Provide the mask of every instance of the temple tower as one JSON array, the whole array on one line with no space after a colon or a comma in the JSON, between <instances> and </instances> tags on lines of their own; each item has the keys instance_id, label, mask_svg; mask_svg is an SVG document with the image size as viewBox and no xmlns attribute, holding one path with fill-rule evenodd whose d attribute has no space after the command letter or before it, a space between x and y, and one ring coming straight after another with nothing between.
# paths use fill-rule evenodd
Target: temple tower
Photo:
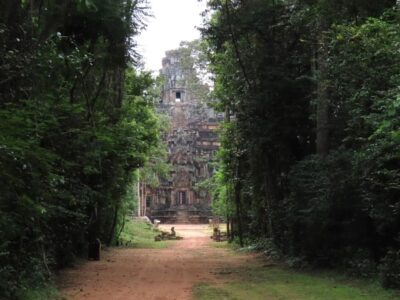
<instances>
[{"instance_id":1,"label":"temple tower","mask_svg":"<svg viewBox=\"0 0 400 300\"><path fill-rule=\"evenodd\" d=\"M182 53L179 49L166 52L166 56L162 61L162 68L160 72L164 79L164 83L160 102L158 106L159 111L169 115L171 122L171 129L164 138L169 154L168 160L172 167L171 174L167 180L161 180L161 185L154 189L143 186L140 195L140 205L143 213L152 218L156 218L165 223L198 223L207 222L211 214L211 198L209 194L196 188L196 184L212 176L213 170L210 163L219 145L216 132L221 117L217 115L203 103L201 99L194 98L188 76L193 76L193 70L184 69Z\"/></svg>"}]
</instances>

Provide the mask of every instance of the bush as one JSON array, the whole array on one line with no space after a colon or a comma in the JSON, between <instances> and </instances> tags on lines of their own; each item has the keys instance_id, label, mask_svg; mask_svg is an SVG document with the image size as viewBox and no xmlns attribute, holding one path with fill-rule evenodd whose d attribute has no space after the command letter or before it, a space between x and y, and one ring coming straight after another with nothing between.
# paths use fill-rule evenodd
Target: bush
<instances>
[{"instance_id":1,"label":"bush","mask_svg":"<svg viewBox=\"0 0 400 300\"><path fill-rule=\"evenodd\" d=\"M394 251L396 250L389 250L387 254L383 259L381 264L379 267L380 274L380 279L383 286L389 288L400 288L400 250Z\"/></svg>"},{"instance_id":2,"label":"bush","mask_svg":"<svg viewBox=\"0 0 400 300\"><path fill-rule=\"evenodd\" d=\"M304 269L310 266L305 257L290 257L285 260L286 265L291 268L298 269Z\"/></svg>"},{"instance_id":3,"label":"bush","mask_svg":"<svg viewBox=\"0 0 400 300\"><path fill-rule=\"evenodd\" d=\"M359 249L361 250L356 251L352 258L346 263L346 267L348 268L349 272L352 276L362 277L365 278L369 278L373 277L377 275L377 264L372 258L369 252L364 250Z\"/></svg>"}]
</instances>

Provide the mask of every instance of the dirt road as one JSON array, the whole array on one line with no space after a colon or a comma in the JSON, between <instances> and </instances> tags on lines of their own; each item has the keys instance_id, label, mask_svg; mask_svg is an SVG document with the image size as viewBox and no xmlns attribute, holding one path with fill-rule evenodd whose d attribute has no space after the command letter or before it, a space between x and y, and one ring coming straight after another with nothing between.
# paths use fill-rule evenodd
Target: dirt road
<instances>
[{"instance_id":1,"label":"dirt road","mask_svg":"<svg viewBox=\"0 0 400 300\"><path fill-rule=\"evenodd\" d=\"M165 249L114 249L103 254L102 262L89 262L81 266L66 271L62 278L62 291L69 300L170 300L174 299L179 300L192 299L192 288L194 284L202 282L218 283L218 269L243 263L244 257L230 255L227 250L211 246L213 242L209 237L206 231L207 225L174 225L176 230L177 234L185 238L182 240L173 242L171 246ZM168 225L167 230L173 225Z\"/></svg>"}]
</instances>

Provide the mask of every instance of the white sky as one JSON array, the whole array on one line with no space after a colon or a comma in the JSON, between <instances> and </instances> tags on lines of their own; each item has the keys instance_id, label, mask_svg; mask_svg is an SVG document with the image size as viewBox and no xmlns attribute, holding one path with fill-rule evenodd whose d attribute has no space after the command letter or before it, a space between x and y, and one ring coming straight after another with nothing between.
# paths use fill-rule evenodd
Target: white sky
<instances>
[{"instance_id":1,"label":"white sky","mask_svg":"<svg viewBox=\"0 0 400 300\"><path fill-rule=\"evenodd\" d=\"M200 14L206 7L206 1L198 2L198 0L149 0L153 17L147 19L148 28L137 38L138 46L138 52L142 54L145 65L145 69L156 72L161 68L161 60L165 55L165 51L178 48L181 41L190 41L200 37L200 32L194 27L202 25L202 18Z\"/></svg>"}]
</instances>

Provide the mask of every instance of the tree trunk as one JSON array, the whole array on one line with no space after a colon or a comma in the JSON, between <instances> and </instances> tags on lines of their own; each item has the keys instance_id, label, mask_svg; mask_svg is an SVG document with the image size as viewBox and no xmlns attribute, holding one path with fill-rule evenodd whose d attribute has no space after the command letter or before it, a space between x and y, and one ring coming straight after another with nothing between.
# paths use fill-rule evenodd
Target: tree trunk
<instances>
[{"instance_id":1,"label":"tree trunk","mask_svg":"<svg viewBox=\"0 0 400 300\"><path fill-rule=\"evenodd\" d=\"M267 233L269 238L273 238L273 219L272 217L273 205L276 200L277 196L276 195L276 181L274 180L273 169L269 156L267 155L265 163L265 190L267 217Z\"/></svg>"},{"instance_id":2,"label":"tree trunk","mask_svg":"<svg viewBox=\"0 0 400 300\"><path fill-rule=\"evenodd\" d=\"M318 61L319 68L318 72L319 74L317 92L317 107L316 124L317 128L316 149L317 154L324 156L328 154L329 150L329 101L328 97L327 88L323 78L326 71L326 63L324 60L324 56L320 55L319 54Z\"/></svg>"},{"instance_id":3,"label":"tree trunk","mask_svg":"<svg viewBox=\"0 0 400 300\"><path fill-rule=\"evenodd\" d=\"M326 80L327 70L327 56L323 38L323 34L328 28L327 23L323 20L319 20L317 26L318 30L317 47L314 53L314 78L316 79L317 83L316 120L316 153L323 156L327 155L329 151L329 101L328 88Z\"/></svg>"},{"instance_id":4,"label":"tree trunk","mask_svg":"<svg viewBox=\"0 0 400 300\"><path fill-rule=\"evenodd\" d=\"M239 242L241 247L245 246L244 245L243 240L243 231L241 213L242 215L241 202L241 194L242 190L240 178L241 159L237 157L237 164L236 177L234 189L235 197L236 214L238 229Z\"/></svg>"},{"instance_id":5,"label":"tree trunk","mask_svg":"<svg viewBox=\"0 0 400 300\"><path fill-rule=\"evenodd\" d=\"M116 225L118 220L118 213L119 209L118 205L116 205L114 210L114 214L112 223L108 236L107 241L107 245L110 246L114 237Z\"/></svg>"},{"instance_id":6,"label":"tree trunk","mask_svg":"<svg viewBox=\"0 0 400 300\"><path fill-rule=\"evenodd\" d=\"M137 191L137 209L138 211L137 212L139 218L141 215L141 195L140 188L141 190L140 177L140 172L138 169L138 174Z\"/></svg>"},{"instance_id":7,"label":"tree trunk","mask_svg":"<svg viewBox=\"0 0 400 300\"><path fill-rule=\"evenodd\" d=\"M227 224L226 222L227 237L228 241L230 238L230 231L231 233L230 224L230 220L229 215L226 216L226 220Z\"/></svg>"}]
</instances>

